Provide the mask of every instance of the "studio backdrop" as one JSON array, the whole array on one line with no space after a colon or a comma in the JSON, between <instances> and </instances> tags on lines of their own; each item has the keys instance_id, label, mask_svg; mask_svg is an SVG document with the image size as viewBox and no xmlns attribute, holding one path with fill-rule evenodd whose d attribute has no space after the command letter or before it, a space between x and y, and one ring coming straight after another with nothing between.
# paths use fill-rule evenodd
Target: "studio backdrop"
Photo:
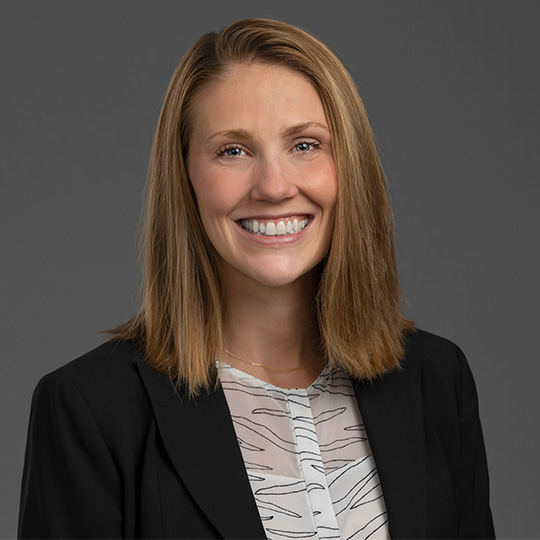
<instances>
[{"instance_id":1,"label":"studio backdrop","mask_svg":"<svg viewBox=\"0 0 540 540\"><path fill-rule=\"evenodd\" d=\"M200 35L246 17L272 17L307 29L332 47L354 75L376 135L395 210L398 261L407 315L424 329L451 339L465 351L476 379L491 475L492 507L497 533L500 538L540 538L538 384L539 227L538 223L539 183L539 2L529 1L309 1L137 1L5 0L0 3L1 117L0 201L2 273L0 282L2 355L1 372L2 458L0 512L0 537L15 537L23 460L31 396L36 383L45 374L80 355L107 339L100 331L118 325L138 311L140 268L137 257L139 218L151 143L164 93L173 71L190 44Z\"/></svg>"}]
</instances>

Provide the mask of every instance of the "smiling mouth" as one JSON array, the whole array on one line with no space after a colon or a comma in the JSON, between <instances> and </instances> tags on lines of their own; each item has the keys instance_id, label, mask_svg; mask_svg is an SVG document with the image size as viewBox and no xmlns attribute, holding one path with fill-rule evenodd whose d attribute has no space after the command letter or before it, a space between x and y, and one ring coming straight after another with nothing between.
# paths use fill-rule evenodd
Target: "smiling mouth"
<instances>
[{"instance_id":1,"label":"smiling mouth","mask_svg":"<svg viewBox=\"0 0 540 540\"><path fill-rule=\"evenodd\" d=\"M264 236L280 236L296 234L302 231L309 224L309 216L301 216L273 219L244 219L240 220L240 224L243 229L249 233Z\"/></svg>"}]
</instances>

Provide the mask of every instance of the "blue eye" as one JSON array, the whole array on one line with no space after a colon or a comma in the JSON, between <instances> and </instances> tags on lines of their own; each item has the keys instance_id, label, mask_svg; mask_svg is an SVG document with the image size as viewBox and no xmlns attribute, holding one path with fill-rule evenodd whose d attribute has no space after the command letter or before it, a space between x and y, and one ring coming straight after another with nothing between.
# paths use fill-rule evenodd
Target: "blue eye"
<instances>
[{"instance_id":1,"label":"blue eye","mask_svg":"<svg viewBox=\"0 0 540 540\"><path fill-rule=\"evenodd\" d=\"M321 144L314 141L303 141L298 143L294 146L295 151L302 153L306 153L314 150Z\"/></svg>"},{"instance_id":2,"label":"blue eye","mask_svg":"<svg viewBox=\"0 0 540 540\"><path fill-rule=\"evenodd\" d=\"M233 158L235 157L239 157L247 153L245 151L243 148L236 146L230 146L221 149L217 151L217 152L218 157L229 157Z\"/></svg>"},{"instance_id":3,"label":"blue eye","mask_svg":"<svg viewBox=\"0 0 540 540\"><path fill-rule=\"evenodd\" d=\"M225 150L225 154L229 156L238 156L242 154L243 150L237 147L233 147L235 148L229 148Z\"/></svg>"}]
</instances>

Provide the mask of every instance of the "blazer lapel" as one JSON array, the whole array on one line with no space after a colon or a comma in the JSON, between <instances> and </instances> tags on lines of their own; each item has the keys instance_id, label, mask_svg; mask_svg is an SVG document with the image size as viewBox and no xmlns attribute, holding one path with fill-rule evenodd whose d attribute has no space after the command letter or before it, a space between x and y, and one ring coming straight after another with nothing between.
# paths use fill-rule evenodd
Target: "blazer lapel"
<instances>
[{"instance_id":1,"label":"blazer lapel","mask_svg":"<svg viewBox=\"0 0 540 540\"><path fill-rule=\"evenodd\" d=\"M394 538L425 538L426 530L426 488L424 428L424 417L420 377L413 374L406 368L402 371L397 371L377 380L372 384L359 382L355 383L355 392L377 468L388 513L390 536Z\"/></svg>"},{"instance_id":2,"label":"blazer lapel","mask_svg":"<svg viewBox=\"0 0 540 540\"><path fill-rule=\"evenodd\" d=\"M225 397L221 386L211 393L202 392L196 400L190 400L175 392L169 379L148 366L143 359L138 358L138 367L151 400L158 427L165 446L178 473L194 498L209 520L225 538L266 538L252 493Z\"/></svg>"}]
</instances>

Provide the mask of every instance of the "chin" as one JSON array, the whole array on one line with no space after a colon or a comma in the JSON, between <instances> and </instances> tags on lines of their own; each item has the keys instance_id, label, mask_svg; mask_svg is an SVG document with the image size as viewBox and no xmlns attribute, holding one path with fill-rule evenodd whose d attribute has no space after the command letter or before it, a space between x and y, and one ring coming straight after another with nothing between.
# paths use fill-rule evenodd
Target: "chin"
<instances>
[{"instance_id":1,"label":"chin","mask_svg":"<svg viewBox=\"0 0 540 540\"><path fill-rule=\"evenodd\" d=\"M259 284L270 288L279 288L286 287L291 285L302 277L302 276L291 277L287 276L266 276L262 277L254 278Z\"/></svg>"},{"instance_id":2,"label":"chin","mask_svg":"<svg viewBox=\"0 0 540 540\"><path fill-rule=\"evenodd\" d=\"M275 288L286 287L304 278L307 278L314 269L314 268L291 269L275 268L269 266L264 269L264 272L257 271L250 274L250 277L256 282L264 286Z\"/></svg>"},{"instance_id":3,"label":"chin","mask_svg":"<svg viewBox=\"0 0 540 540\"><path fill-rule=\"evenodd\" d=\"M228 262L221 258L221 273L224 287L227 287L227 283L243 289L258 285L271 288L280 288L287 287L303 279L308 279L312 273L317 271L319 261L314 256L312 260L302 260L302 254L297 254L294 258L286 257L282 258L268 257L248 260L248 258L237 258Z\"/></svg>"}]
</instances>

